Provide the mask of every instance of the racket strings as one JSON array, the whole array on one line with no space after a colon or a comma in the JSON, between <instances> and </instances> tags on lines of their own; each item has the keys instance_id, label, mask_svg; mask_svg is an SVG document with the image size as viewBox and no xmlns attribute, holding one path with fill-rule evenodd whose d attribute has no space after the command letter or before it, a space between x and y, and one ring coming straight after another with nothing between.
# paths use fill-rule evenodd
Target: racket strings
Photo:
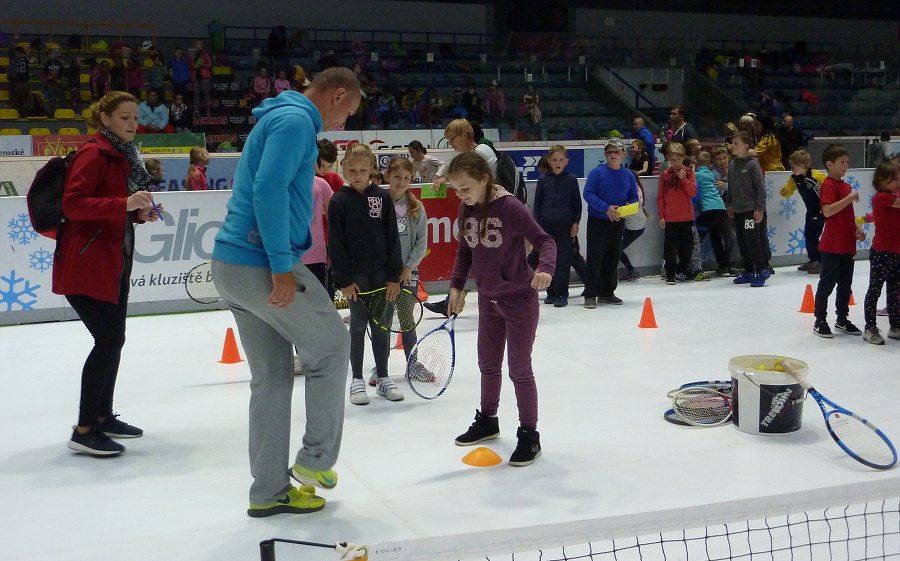
<instances>
[{"instance_id":1,"label":"racket strings","mask_svg":"<svg viewBox=\"0 0 900 561\"><path fill-rule=\"evenodd\" d=\"M435 397L440 394L452 374L454 358L450 333L444 329L440 329L421 339L411 353L408 361L407 370L409 382L416 393L424 397Z\"/></svg>"},{"instance_id":2,"label":"racket strings","mask_svg":"<svg viewBox=\"0 0 900 561\"><path fill-rule=\"evenodd\" d=\"M729 395L705 388L686 388L676 393L673 399L673 408L676 414L687 423L698 426L715 426L723 424L731 419L732 407Z\"/></svg>"},{"instance_id":3,"label":"racket strings","mask_svg":"<svg viewBox=\"0 0 900 561\"><path fill-rule=\"evenodd\" d=\"M394 332L406 332L415 329L422 317L423 307L414 294L407 289L402 289L393 301L387 300L385 289L368 296L367 307L370 317L374 323L387 330Z\"/></svg>"},{"instance_id":4,"label":"racket strings","mask_svg":"<svg viewBox=\"0 0 900 561\"><path fill-rule=\"evenodd\" d=\"M828 425L838 439L856 455L878 465L892 465L896 458L895 452L884 438L878 433L876 428L856 416L835 412L828 416Z\"/></svg>"},{"instance_id":5,"label":"racket strings","mask_svg":"<svg viewBox=\"0 0 900 561\"><path fill-rule=\"evenodd\" d=\"M220 295L213 282L210 263L206 262L193 268L185 277L185 288L187 293L190 298L199 303L210 304L220 301Z\"/></svg>"}]
</instances>

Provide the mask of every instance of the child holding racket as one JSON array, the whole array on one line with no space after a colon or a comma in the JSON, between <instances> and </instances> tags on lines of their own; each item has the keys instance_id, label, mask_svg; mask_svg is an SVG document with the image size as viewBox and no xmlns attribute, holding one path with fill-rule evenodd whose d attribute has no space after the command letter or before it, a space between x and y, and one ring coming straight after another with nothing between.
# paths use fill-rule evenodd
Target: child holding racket
<instances>
[{"instance_id":1,"label":"child holding racket","mask_svg":"<svg viewBox=\"0 0 900 561\"><path fill-rule=\"evenodd\" d=\"M876 169L873 176L873 186L877 192L872 199L873 216L876 229L869 258L870 266L870 280L864 303L865 325L864 340L872 344L883 345L884 341L876 325L876 305L881 293L882 284L887 283L887 305L889 324L888 338L900 340L900 196L900 169L888 163L882 163Z\"/></svg>"},{"instance_id":2,"label":"child holding racket","mask_svg":"<svg viewBox=\"0 0 900 561\"><path fill-rule=\"evenodd\" d=\"M349 395L352 404L367 405L369 401L362 372L367 323L370 327L372 346L378 380L376 393L392 401L402 400L404 396L387 374L390 333L371 321L365 303L358 298L358 293L372 291L386 286L386 299L392 302L399 292L403 263L394 205L387 191L369 181L377 160L367 144L354 144L348 148L342 161L343 173L347 183L332 197L328 212L328 243L335 282L348 301L351 314L350 331L351 340L350 355L352 378Z\"/></svg>"},{"instance_id":3,"label":"child holding racket","mask_svg":"<svg viewBox=\"0 0 900 561\"><path fill-rule=\"evenodd\" d=\"M419 278L417 267L425 256L427 248L427 217L422 203L408 189L417 170L409 159L399 156L394 158L389 162L386 172L390 195L396 215L403 267L399 280L401 286L410 290L413 294L417 294ZM412 329L401 333L403 348L407 360L417 341L416 330ZM375 386L377 381L377 369L372 372L369 384Z\"/></svg>"},{"instance_id":4,"label":"child holding racket","mask_svg":"<svg viewBox=\"0 0 900 561\"><path fill-rule=\"evenodd\" d=\"M549 287L555 265L556 247L552 237L542 230L525 206L501 186L496 185L488 163L477 153L465 153L454 158L448 169L449 182L461 200L458 221L460 229L456 261L451 277L448 310L451 315L461 312L466 295L464 285L471 271L479 290L478 362L481 373L481 409L476 411L475 420L467 431L456 438L456 445L468 446L499 436L498 412L504 349L508 348L509 375L515 388L520 425L517 431L518 444L509 461L512 466L529 466L541 453L537 421L537 390L532 369L531 356L539 315L537 291ZM539 249L540 257L537 271L533 272L524 259L527 241Z\"/></svg>"}]
</instances>

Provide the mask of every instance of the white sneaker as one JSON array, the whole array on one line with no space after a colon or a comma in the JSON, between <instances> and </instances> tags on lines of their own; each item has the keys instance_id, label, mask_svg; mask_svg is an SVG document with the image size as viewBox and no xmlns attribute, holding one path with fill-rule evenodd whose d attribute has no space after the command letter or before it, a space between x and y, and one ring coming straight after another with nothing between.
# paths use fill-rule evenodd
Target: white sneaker
<instances>
[{"instance_id":1,"label":"white sneaker","mask_svg":"<svg viewBox=\"0 0 900 561\"><path fill-rule=\"evenodd\" d=\"M365 405L369 403L369 399L366 390L366 385L363 380L354 378L351 383L349 392L350 402L356 405Z\"/></svg>"},{"instance_id":2,"label":"white sneaker","mask_svg":"<svg viewBox=\"0 0 900 561\"><path fill-rule=\"evenodd\" d=\"M399 401L404 399L404 395L397 387L393 380L387 377L378 379L376 390L377 395L382 396L391 401Z\"/></svg>"},{"instance_id":3,"label":"white sneaker","mask_svg":"<svg viewBox=\"0 0 900 561\"><path fill-rule=\"evenodd\" d=\"M889 329L888 334L888 338L898 340L900 340L900 327L893 327Z\"/></svg>"},{"instance_id":4,"label":"white sneaker","mask_svg":"<svg viewBox=\"0 0 900 561\"><path fill-rule=\"evenodd\" d=\"M293 373L295 376L299 376L303 375L303 366L298 355L293 357Z\"/></svg>"},{"instance_id":5,"label":"white sneaker","mask_svg":"<svg viewBox=\"0 0 900 561\"><path fill-rule=\"evenodd\" d=\"M863 336L863 340L869 343L877 345L883 345L886 343L877 328L869 328L864 331Z\"/></svg>"}]
</instances>

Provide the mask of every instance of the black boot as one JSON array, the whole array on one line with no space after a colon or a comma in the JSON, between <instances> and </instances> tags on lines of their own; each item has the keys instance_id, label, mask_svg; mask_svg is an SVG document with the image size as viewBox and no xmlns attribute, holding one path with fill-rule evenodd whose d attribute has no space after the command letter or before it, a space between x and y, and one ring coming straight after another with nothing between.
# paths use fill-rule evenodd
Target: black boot
<instances>
[{"instance_id":1,"label":"black boot","mask_svg":"<svg viewBox=\"0 0 900 561\"><path fill-rule=\"evenodd\" d=\"M444 317L448 317L448 305L449 297L446 298L436 303L424 302L424 307L430 311L436 314L443 315Z\"/></svg>"},{"instance_id":2,"label":"black boot","mask_svg":"<svg viewBox=\"0 0 900 561\"><path fill-rule=\"evenodd\" d=\"M497 438L499 435L499 421L497 417L484 416L480 411L476 410L475 420L467 431L456 438L455 444L459 446L467 446L476 444L486 440Z\"/></svg>"},{"instance_id":3,"label":"black boot","mask_svg":"<svg viewBox=\"0 0 900 561\"><path fill-rule=\"evenodd\" d=\"M539 438L539 432L535 429L519 427L517 431L518 444L510 459L509 464L512 466L520 467L532 464L541 453L541 448Z\"/></svg>"}]
</instances>

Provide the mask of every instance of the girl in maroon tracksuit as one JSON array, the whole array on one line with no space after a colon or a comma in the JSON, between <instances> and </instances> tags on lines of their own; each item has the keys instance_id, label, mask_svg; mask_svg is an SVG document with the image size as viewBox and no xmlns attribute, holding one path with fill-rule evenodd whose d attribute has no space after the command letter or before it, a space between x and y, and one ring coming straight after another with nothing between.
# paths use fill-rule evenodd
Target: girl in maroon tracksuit
<instances>
[{"instance_id":1,"label":"girl in maroon tracksuit","mask_svg":"<svg viewBox=\"0 0 900 561\"><path fill-rule=\"evenodd\" d=\"M479 291L478 361L481 374L481 410L476 412L475 421L467 431L456 438L456 444L462 446L472 445L499 436L498 412L504 350L508 348L509 375L515 387L520 425L517 432L518 444L509 461L512 466L524 466L533 463L541 451L537 427L537 392L531 361L531 355L539 316L537 291L550 285L555 265L556 247L554 241L535 221L526 207L501 186L496 185L488 163L478 153L464 153L453 159L448 170L448 180L462 201L459 212L459 246L450 284L448 311L452 315L462 311L466 294L463 288L471 271ZM526 240L539 250L540 261L535 273L526 262Z\"/></svg>"}]
</instances>

